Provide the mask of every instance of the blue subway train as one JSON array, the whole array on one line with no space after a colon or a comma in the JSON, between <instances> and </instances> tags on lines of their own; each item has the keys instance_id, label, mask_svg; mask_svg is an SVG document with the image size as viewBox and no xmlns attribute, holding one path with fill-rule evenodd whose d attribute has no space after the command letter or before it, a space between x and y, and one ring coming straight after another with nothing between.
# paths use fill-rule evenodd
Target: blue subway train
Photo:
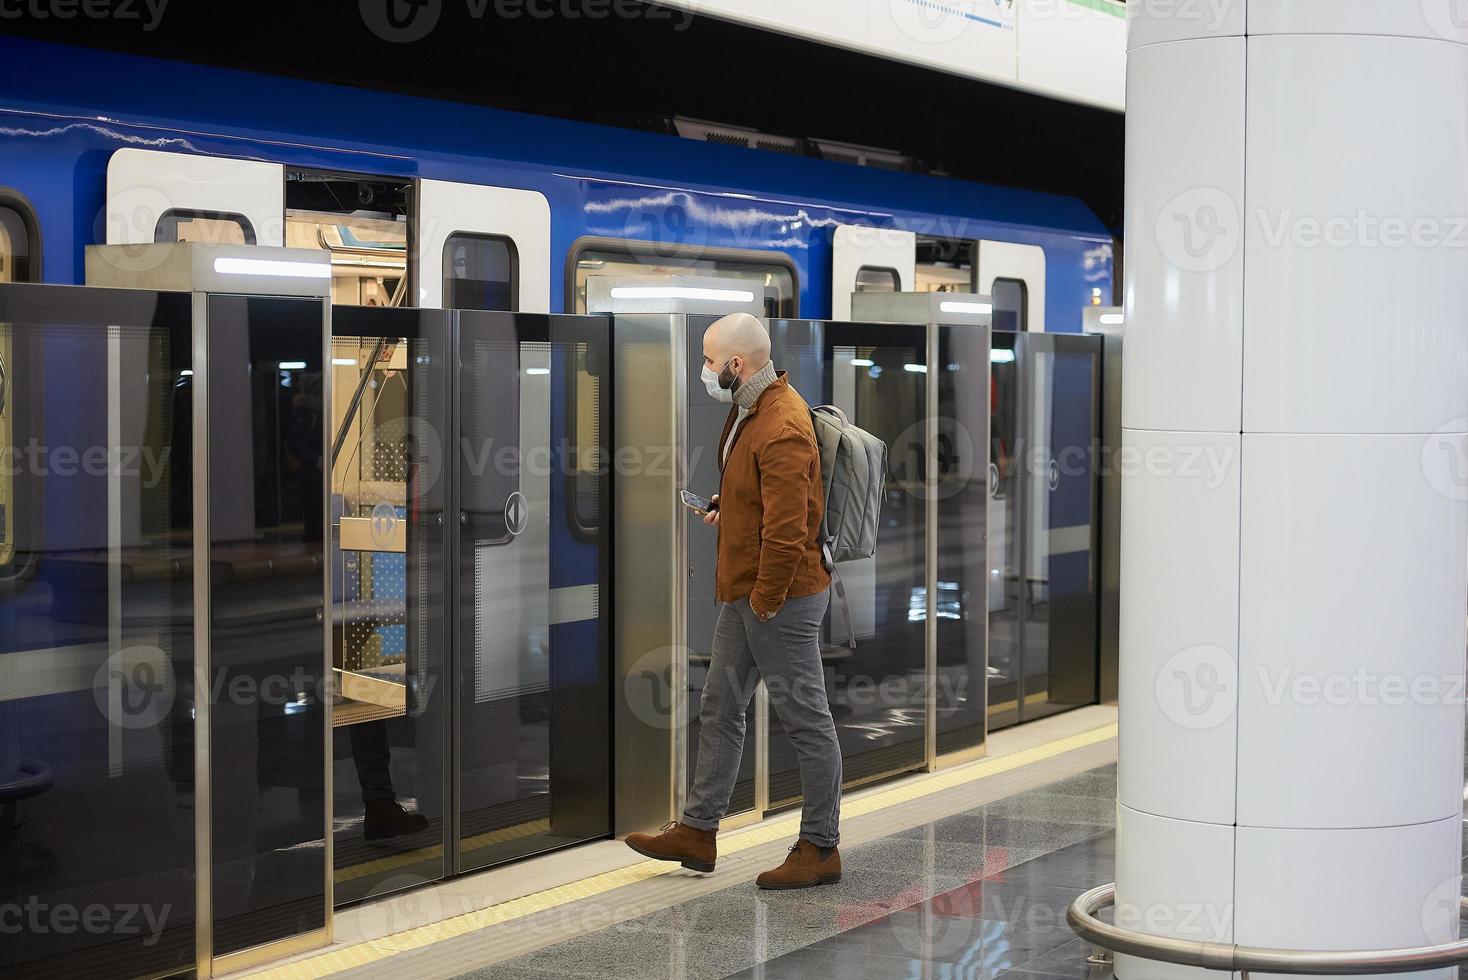
<instances>
[{"instance_id":1,"label":"blue subway train","mask_svg":"<svg viewBox=\"0 0 1468 980\"><path fill-rule=\"evenodd\" d=\"M610 482L580 468L578 450L609 450L611 335L586 313L589 278L684 275L739 279L761 297L771 320L850 320L853 292L956 291L992 295L996 331L1078 335L1086 308L1113 302L1113 238L1081 200L753 148L758 139L715 124L688 123L684 138L11 38L0 38L0 283L84 284L86 247L182 241L318 249L329 254L333 333L329 359L304 341L315 321L284 300L219 301L238 322L236 430L210 471L239 498L213 513L215 618L217 658L237 657L246 681L285 674L283 663L320 640L320 616L340 626L330 660L340 677L333 744L310 750L316 691L293 689L281 703L223 704L215 716L216 954L223 955L317 928L321 815L332 821L335 901L353 902L609 833L608 757L597 740L607 727L605 599ZM0 296L0 445L10 449L36 437L105 444L130 432L172 468L158 486L22 474L0 500L0 654L97 653L131 621L111 622L109 595L149 611L149 629L186 639L189 509L190 309L175 295L125 321L60 305L56 322L5 315L39 306ZM4 836L6 765L38 758L57 778L28 802L34 852L69 853L64 819L106 812L129 847L170 871L160 889L186 905L193 852L167 824L188 806L194 749L186 642L146 663L177 676L177 702L152 725L120 730L91 660L75 679L0 698L0 836ZM1092 589L1092 484L1035 483L1036 500L1055 511L1033 547L1053 547L1056 531L1084 530L1082 544L1052 557L1044 582L1016 569L1019 435L995 435L987 514L1000 540L987 612L1024 600L1037 607ZM995 427L1052 420L1048 438L1085 446L1093 437L1094 365L1054 359L1052 385L1035 397L1013 377L1015 340L993 351ZM427 479L421 420L439 415L476 447L558 447L538 473L494 469L456 483L463 548L449 548L444 490ZM15 896L131 884L141 871L109 871L114 854L45 864L28 851ZM992 627L1013 672L1062 631L1036 614L1036 642L1021 641L1021 616ZM138 949L137 975L162 975L194 959L187 922L157 948ZM0 968L43 970L62 962L63 944L34 937L0 948ZM996 691L990 665L988 716L1023 720L1025 687ZM841 721L865 741L892 735L906 710ZM941 583L940 616L976 618L984 599ZM285 639L262 643L249 604L264 595ZM1094 683L1068 694L1054 677L1040 700L1067 707L1095 700ZM464 610L429 641L414 607ZM320 611L320 562L334 566L331 612ZM893 600L905 625L924 597L910 587ZM89 944L86 969L109 975L105 943ZM1064 401L1085 403L1077 432L1061 431ZM326 803L313 772L320 750L333 780ZM457 556L453 599L431 583ZM322 454L308 444L324 423L335 435ZM467 466L455 439L436 464ZM314 502L329 483L329 529ZM447 673L456 703L432 694ZM415 311L465 311L438 322ZM525 580L546 586L526 601Z\"/></svg>"},{"instance_id":2,"label":"blue subway train","mask_svg":"<svg viewBox=\"0 0 1468 980\"><path fill-rule=\"evenodd\" d=\"M5 228L5 277L79 284L85 245L194 236L269 244L316 242L348 254L395 256L398 265L365 289L364 303L432 307L442 305L443 244L455 235L471 236L468 258L489 262L492 241L512 252L517 281L469 298L483 302L511 300L531 312L578 312L586 274L623 264L764 278L773 313L839 319L841 296L896 274L901 289L977 288L983 292L1024 294L1014 324L1033 331L1079 332L1084 307L1112 303L1112 236L1089 209L1076 199L415 98L6 38L0 41L0 227ZM383 216L325 232L310 217L355 213ZM892 235L859 234L851 228L891 229ZM390 293L405 275L412 292Z\"/></svg>"}]
</instances>

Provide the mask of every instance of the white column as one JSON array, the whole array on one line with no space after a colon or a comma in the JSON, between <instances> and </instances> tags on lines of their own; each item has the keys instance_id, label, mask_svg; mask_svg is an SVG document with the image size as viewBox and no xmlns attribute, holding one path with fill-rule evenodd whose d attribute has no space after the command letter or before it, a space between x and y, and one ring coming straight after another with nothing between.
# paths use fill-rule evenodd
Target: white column
<instances>
[{"instance_id":1,"label":"white column","mask_svg":"<svg viewBox=\"0 0 1468 980\"><path fill-rule=\"evenodd\" d=\"M1126 325L1121 582L1121 734L1117 866L1119 921L1158 934L1262 946L1343 950L1442 943L1458 936L1468 564L1468 7L1453 0L1133 0L1128 72ZM1200 972L1119 956L1119 980L1174 980Z\"/></svg>"}]
</instances>

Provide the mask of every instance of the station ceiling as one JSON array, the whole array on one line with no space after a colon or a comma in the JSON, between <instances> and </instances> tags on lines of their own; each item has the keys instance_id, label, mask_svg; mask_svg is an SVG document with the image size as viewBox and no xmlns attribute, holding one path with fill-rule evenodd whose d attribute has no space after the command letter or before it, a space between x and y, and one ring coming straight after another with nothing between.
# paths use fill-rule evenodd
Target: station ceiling
<instances>
[{"instance_id":1,"label":"station ceiling","mask_svg":"<svg viewBox=\"0 0 1468 980\"><path fill-rule=\"evenodd\" d=\"M0 15L0 32L361 87L481 104L545 115L668 132L679 115L781 135L840 141L899 151L931 173L1081 197L1112 228L1120 232L1124 133L1123 116L675 10L624 0L265 0L113 0L111 10L130 5L138 17L36 16L57 9L66 0L13 0ZM414 38L434 13L432 30Z\"/></svg>"}]
</instances>

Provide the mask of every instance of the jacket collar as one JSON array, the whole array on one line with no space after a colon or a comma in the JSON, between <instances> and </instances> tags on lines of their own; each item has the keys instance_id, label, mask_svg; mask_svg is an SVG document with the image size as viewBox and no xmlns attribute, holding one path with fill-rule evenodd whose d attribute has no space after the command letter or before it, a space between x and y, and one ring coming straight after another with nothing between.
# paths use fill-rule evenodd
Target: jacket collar
<instances>
[{"instance_id":1,"label":"jacket collar","mask_svg":"<svg viewBox=\"0 0 1468 980\"><path fill-rule=\"evenodd\" d=\"M761 393L747 413L746 417L755 413L763 402L770 398L772 392L784 388L788 388L787 371L777 371L775 379Z\"/></svg>"}]
</instances>

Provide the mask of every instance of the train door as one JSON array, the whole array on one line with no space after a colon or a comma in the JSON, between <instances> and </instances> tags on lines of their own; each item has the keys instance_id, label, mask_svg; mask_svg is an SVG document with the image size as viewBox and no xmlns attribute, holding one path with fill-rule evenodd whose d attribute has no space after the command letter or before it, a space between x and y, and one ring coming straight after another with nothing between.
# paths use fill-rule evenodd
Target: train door
<instances>
[{"instance_id":1,"label":"train door","mask_svg":"<svg viewBox=\"0 0 1468 980\"><path fill-rule=\"evenodd\" d=\"M539 192L422 179L418 185L419 234L415 243L419 307L430 308L547 313L550 307L550 213L547 199Z\"/></svg>"},{"instance_id":2,"label":"train door","mask_svg":"<svg viewBox=\"0 0 1468 980\"><path fill-rule=\"evenodd\" d=\"M832 319L836 321L851 321L851 295L858 292L902 292L915 290L917 237L914 233L902 230L853 225L839 225L833 235L832 279Z\"/></svg>"},{"instance_id":3,"label":"train door","mask_svg":"<svg viewBox=\"0 0 1468 980\"><path fill-rule=\"evenodd\" d=\"M215 243L283 246L284 169L280 164L130 148L116 151L108 162L105 240L107 244L137 244L172 241L202 241Z\"/></svg>"}]
</instances>

